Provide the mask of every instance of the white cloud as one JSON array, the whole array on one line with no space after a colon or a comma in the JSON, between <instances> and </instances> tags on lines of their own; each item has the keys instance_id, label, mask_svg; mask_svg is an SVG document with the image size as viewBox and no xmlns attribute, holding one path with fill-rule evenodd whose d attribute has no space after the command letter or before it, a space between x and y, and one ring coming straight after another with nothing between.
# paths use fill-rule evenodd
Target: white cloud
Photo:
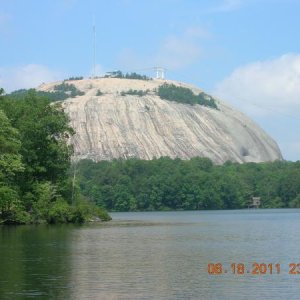
<instances>
[{"instance_id":1,"label":"white cloud","mask_svg":"<svg viewBox=\"0 0 300 300\"><path fill-rule=\"evenodd\" d=\"M169 36L164 39L153 55L146 57L142 57L135 53L135 51L131 49L123 49L119 56L119 65L127 69L134 68L139 68L157 66L161 66L172 70L181 69L193 63L197 60L201 58L202 52L201 42L204 38L208 38L210 36L209 32L202 28L198 27L187 27L182 34Z\"/></svg>"},{"instance_id":2,"label":"white cloud","mask_svg":"<svg viewBox=\"0 0 300 300\"><path fill-rule=\"evenodd\" d=\"M300 54L287 54L277 58L266 61L255 62L238 68L230 75L218 84L215 89L214 94L230 102L244 111L252 115L272 115L278 113L295 116L299 116L300 108Z\"/></svg>"},{"instance_id":3,"label":"white cloud","mask_svg":"<svg viewBox=\"0 0 300 300\"><path fill-rule=\"evenodd\" d=\"M255 62L238 68L232 72L229 76L220 82L216 87L213 94L230 103L240 110L250 116L268 132L279 144L285 159L292 160L300 160L300 142L299 128L300 126L300 54L287 54L271 60Z\"/></svg>"},{"instance_id":4,"label":"white cloud","mask_svg":"<svg viewBox=\"0 0 300 300\"><path fill-rule=\"evenodd\" d=\"M155 64L165 66L173 70L181 68L191 64L198 59L201 53L201 49L199 45L195 39L186 35L181 36L171 36L166 39L154 59Z\"/></svg>"},{"instance_id":5,"label":"white cloud","mask_svg":"<svg viewBox=\"0 0 300 300\"><path fill-rule=\"evenodd\" d=\"M0 68L0 86L4 88L6 92L10 92L18 89L25 88L34 88L43 83L44 82L49 82L58 80L63 78L63 74L60 72L51 70L47 67L42 65L34 64L29 64L24 66L12 68Z\"/></svg>"}]
</instances>

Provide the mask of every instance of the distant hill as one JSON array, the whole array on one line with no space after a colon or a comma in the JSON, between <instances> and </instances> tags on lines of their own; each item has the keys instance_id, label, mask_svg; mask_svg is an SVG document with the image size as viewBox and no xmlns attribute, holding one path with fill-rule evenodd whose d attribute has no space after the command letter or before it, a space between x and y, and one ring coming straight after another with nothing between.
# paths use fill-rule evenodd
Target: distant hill
<instances>
[{"instance_id":1,"label":"distant hill","mask_svg":"<svg viewBox=\"0 0 300 300\"><path fill-rule=\"evenodd\" d=\"M41 85L37 90L45 92L65 93L64 108L70 118L72 126L76 132L71 141L74 146L76 159L88 158L95 161L134 157L147 160L164 156L186 159L197 156L210 158L214 162L219 164L229 160L235 162L257 162L281 160L282 155L275 141L269 136L256 124L242 113L232 108L223 102L208 95L196 87L173 81L153 79L146 80L121 78L100 78L96 79L69 80L65 83L58 82Z\"/></svg>"}]
</instances>

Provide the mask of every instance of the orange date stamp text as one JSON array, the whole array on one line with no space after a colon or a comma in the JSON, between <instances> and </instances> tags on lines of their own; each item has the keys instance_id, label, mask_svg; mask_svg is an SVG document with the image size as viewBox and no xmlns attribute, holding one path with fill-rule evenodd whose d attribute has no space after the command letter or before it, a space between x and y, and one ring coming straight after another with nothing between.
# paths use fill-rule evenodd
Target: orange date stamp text
<instances>
[{"instance_id":1,"label":"orange date stamp text","mask_svg":"<svg viewBox=\"0 0 300 300\"><path fill-rule=\"evenodd\" d=\"M239 263L234 262L229 264L224 264L220 262L216 263L208 263L207 267L207 271L209 275L224 275L224 274L243 275L247 274L254 275L277 275L282 273L286 273L290 275L300 275L300 263L290 263L282 267L280 263L261 263L255 262L248 264L239 262Z\"/></svg>"}]
</instances>

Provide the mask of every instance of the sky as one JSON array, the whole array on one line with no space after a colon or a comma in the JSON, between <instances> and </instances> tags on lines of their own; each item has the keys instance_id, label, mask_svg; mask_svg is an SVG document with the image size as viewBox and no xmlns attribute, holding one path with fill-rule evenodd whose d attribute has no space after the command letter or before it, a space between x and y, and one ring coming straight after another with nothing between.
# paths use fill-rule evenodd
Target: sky
<instances>
[{"instance_id":1,"label":"sky","mask_svg":"<svg viewBox=\"0 0 300 300\"><path fill-rule=\"evenodd\" d=\"M93 73L93 63L94 41L93 29L95 25L96 75L100 76L109 71L118 70L154 76L153 67L158 66L166 68L166 78L192 84L217 97L243 112L261 126L278 144L285 160L300 161L300 44L299 39L300 17L300 0L97 0L0 0L0 86L7 92L22 88L33 88L44 82L60 80L75 76L90 77Z\"/></svg>"}]
</instances>

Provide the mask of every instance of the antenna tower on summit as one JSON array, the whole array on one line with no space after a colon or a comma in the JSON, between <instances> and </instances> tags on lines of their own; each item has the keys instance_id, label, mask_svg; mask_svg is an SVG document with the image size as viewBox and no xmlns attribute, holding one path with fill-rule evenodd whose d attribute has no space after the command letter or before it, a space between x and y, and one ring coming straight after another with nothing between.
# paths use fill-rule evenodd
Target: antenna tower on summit
<instances>
[{"instance_id":1,"label":"antenna tower on summit","mask_svg":"<svg viewBox=\"0 0 300 300\"><path fill-rule=\"evenodd\" d=\"M96 76L96 28L95 21L95 17L94 15L93 22L93 76L91 77L95 78Z\"/></svg>"}]
</instances>

